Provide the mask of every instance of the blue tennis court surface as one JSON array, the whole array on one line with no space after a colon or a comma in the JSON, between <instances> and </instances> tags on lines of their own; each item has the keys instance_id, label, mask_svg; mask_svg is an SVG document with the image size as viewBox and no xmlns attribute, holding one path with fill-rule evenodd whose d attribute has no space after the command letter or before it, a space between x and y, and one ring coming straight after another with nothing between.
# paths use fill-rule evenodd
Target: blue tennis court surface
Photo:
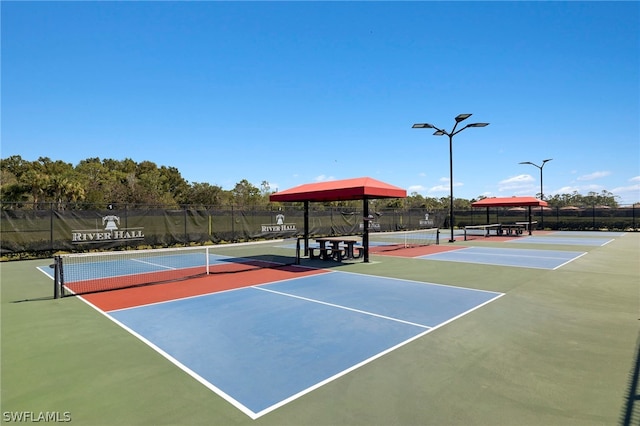
<instances>
[{"instance_id":1,"label":"blue tennis court surface","mask_svg":"<svg viewBox=\"0 0 640 426\"><path fill-rule=\"evenodd\" d=\"M554 231L546 235L554 236L577 237L584 237L582 236L591 237L620 237L626 234L624 232L610 231Z\"/></svg>"},{"instance_id":2,"label":"blue tennis court surface","mask_svg":"<svg viewBox=\"0 0 640 426\"><path fill-rule=\"evenodd\" d=\"M479 247L468 247L460 249L422 256L419 258L431 260L460 262L504 266L544 269L557 269L565 264L586 254L586 252L543 250L511 249Z\"/></svg>"},{"instance_id":3,"label":"blue tennis court surface","mask_svg":"<svg viewBox=\"0 0 640 426\"><path fill-rule=\"evenodd\" d=\"M320 386L502 296L500 293L342 272L331 272L257 286L109 312L108 314L203 384L255 419Z\"/></svg>"},{"instance_id":4,"label":"blue tennis court surface","mask_svg":"<svg viewBox=\"0 0 640 426\"><path fill-rule=\"evenodd\" d=\"M588 246L603 246L614 240L610 238L594 238L575 236L577 237L553 236L537 236L532 236L520 237L516 239L509 240L508 243L542 244L565 245Z\"/></svg>"}]
</instances>

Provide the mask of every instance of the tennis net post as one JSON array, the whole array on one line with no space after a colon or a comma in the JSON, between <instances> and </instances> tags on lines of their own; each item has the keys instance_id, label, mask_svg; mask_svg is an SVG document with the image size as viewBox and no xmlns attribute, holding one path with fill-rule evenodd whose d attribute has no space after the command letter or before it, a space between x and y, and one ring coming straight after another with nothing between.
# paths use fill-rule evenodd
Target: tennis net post
<instances>
[{"instance_id":1,"label":"tennis net post","mask_svg":"<svg viewBox=\"0 0 640 426\"><path fill-rule=\"evenodd\" d=\"M55 256L54 258L54 262L51 266L54 270L54 281L53 279L54 287L54 299L62 298L61 293L61 289L59 277L60 272L59 261L59 256Z\"/></svg>"}]
</instances>

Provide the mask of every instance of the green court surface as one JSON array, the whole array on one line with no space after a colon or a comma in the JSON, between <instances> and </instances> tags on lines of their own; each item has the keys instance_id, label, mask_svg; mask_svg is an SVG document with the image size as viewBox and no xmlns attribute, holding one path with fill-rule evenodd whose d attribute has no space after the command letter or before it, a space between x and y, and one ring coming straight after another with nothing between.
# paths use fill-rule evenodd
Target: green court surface
<instances>
[{"instance_id":1,"label":"green court surface","mask_svg":"<svg viewBox=\"0 0 640 426\"><path fill-rule=\"evenodd\" d=\"M1 407L3 424L21 418L29 424L39 417L55 415L75 425L636 425L640 424L639 344L640 304L640 233L627 233L602 246L581 246L587 254L555 270L545 270L372 255L370 263L337 263L303 259L303 265L506 293L503 297L394 350L254 420L168 361L153 349L75 296L53 300L53 281L35 267L50 265L50 260L1 263ZM576 250L576 246L512 244L487 240L445 242L441 245ZM275 243L230 247L229 254L250 256L265 253L292 256L291 250Z\"/></svg>"}]
</instances>

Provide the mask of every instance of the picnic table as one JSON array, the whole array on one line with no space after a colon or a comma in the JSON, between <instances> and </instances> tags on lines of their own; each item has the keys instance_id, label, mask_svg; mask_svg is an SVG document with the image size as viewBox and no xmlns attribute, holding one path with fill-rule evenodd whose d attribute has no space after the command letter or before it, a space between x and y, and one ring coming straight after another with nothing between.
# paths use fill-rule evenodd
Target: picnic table
<instances>
[{"instance_id":1,"label":"picnic table","mask_svg":"<svg viewBox=\"0 0 640 426\"><path fill-rule=\"evenodd\" d=\"M526 225L517 223L512 223L514 224L501 224L499 229L498 230L498 235L521 235L525 229Z\"/></svg>"},{"instance_id":2,"label":"picnic table","mask_svg":"<svg viewBox=\"0 0 640 426\"><path fill-rule=\"evenodd\" d=\"M464 240L467 241L467 234L471 235L471 232L477 231L481 231L485 237L490 237L491 232L495 232L495 235L522 235L525 230L527 230L531 236L532 229L529 222L517 222L510 224L504 224L498 223L492 224L476 225L464 226ZM532 225L538 223L534 221L530 224Z\"/></svg>"},{"instance_id":3,"label":"picnic table","mask_svg":"<svg viewBox=\"0 0 640 426\"><path fill-rule=\"evenodd\" d=\"M340 236L338 237L323 237L315 238L315 241L319 243L319 247L309 247L309 254L310 258L314 258L319 257L324 260L332 260L341 261L345 259L353 259L361 257L363 252L363 247L355 245L361 243L361 238L357 236ZM315 254L315 250L318 250L318 255Z\"/></svg>"}]
</instances>

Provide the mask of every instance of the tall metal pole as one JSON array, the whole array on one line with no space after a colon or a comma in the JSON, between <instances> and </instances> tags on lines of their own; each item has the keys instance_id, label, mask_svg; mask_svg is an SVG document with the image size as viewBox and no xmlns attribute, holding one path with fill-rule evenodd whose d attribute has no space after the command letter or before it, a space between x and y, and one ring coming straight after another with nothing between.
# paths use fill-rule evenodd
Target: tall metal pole
<instances>
[{"instance_id":1,"label":"tall metal pole","mask_svg":"<svg viewBox=\"0 0 640 426\"><path fill-rule=\"evenodd\" d=\"M453 136L470 127L484 127L490 124L488 123L475 123L469 124L462 128L456 131L458 124L471 116L473 114L460 114L455 117L455 124L452 130L448 132L428 123L417 123L412 126L412 128L431 128L435 129L434 135L439 136L446 135L449 137L450 177L450 204L449 211L450 231L451 233L449 242L455 242L454 235L454 208L453 185L454 187L453 178L453 151L452 147L453 141Z\"/></svg>"},{"instance_id":2,"label":"tall metal pole","mask_svg":"<svg viewBox=\"0 0 640 426\"><path fill-rule=\"evenodd\" d=\"M540 167L540 199L543 200L544 200L543 189L543 176L542 167ZM543 165L544 167L544 162Z\"/></svg>"},{"instance_id":3,"label":"tall metal pole","mask_svg":"<svg viewBox=\"0 0 640 426\"><path fill-rule=\"evenodd\" d=\"M449 216L450 224L450 238L449 242L455 242L454 235L454 209L453 186L453 158L452 160L453 152L452 148L453 138L453 134L448 134L449 142L450 172L450 212Z\"/></svg>"},{"instance_id":4,"label":"tall metal pole","mask_svg":"<svg viewBox=\"0 0 640 426\"><path fill-rule=\"evenodd\" d=\"M544 159L541 165L538 165L534 163L530 162L521 162L518 164L527 164L532 165L536 167L540 170L540 200L544 201L543 186L543 168L546 163L552 160L553 159ZM540 207L541 221L541 229L545 230L544 229L544 210L543 206Z\"/></svg>"},{"instance_id":5,"label":"tall metal pole","mask_svg":"<svg viewBox=\"0 0 640 426\"><path fill-rule=\"evenodd\" d=\"M543 167L545 163L546 162L543 162L541 167L540 168L540 197L541 201L544 201L543 188ZM540 205L540 210L541 230L545 231L544 230L544 207ZM530 227L530 231L531 229L531 224Z\"/></svg>"}]
</instances>

